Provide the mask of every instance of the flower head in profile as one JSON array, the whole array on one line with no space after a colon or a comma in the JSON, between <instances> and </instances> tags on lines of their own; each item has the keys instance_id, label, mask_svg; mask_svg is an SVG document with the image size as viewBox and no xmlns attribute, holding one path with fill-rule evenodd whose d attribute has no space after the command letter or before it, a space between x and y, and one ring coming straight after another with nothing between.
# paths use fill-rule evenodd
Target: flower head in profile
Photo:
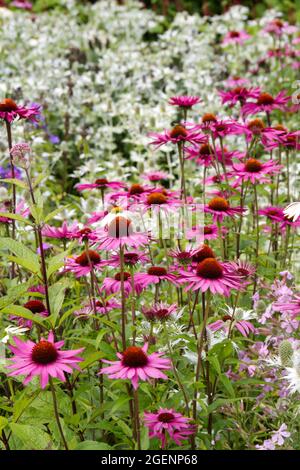
<instances>
[{"instance_id":1,"label":"flower head in profile","mask_svg":"<svg viewBox=\"0 0 300 470\"><path fill-rule=\"evenodd\" d=\"M77 223L75 222L70 226L68 226L66 221L63 221L62 225L60 227L56 227L47 225L44 226L42 232L43 236L47 237L47 238L68 239L72 239L79 229Z\"/></svg>"},{"instance_id":2,"label":"flower head in profile","mask_svg":"<svg viewBox=\"0 0 300 470\"><path fill-rule=\"evenodd\" d=\"M23 106L17 105L15 101L10 98L5 98L0 103L0 118L10 123L17 118L27 120L33 122L37 122L40 115L40 106L36 104L31 104L33 105L27 107Z\"/></svg>"},{"instance_id":3,"label":"flower head in profile","mask_svg":"<svg viewBox=\"0 0 300 470\"><path fill-rule=\"evenodd\" d=\"M157 148L168 143L176 144L180 143L184 143L188 142L192 144L197 144L206 143L207 137L201 133L201 129L197 126L194 125L190 128L182 124L177 124L171 130L166 130L162 133L150 133L149 137L153 138L149 145L153 145Z\"/></svg>"},{"instance_id":4,"label":"flower head in profile","mask_svg":"<svg viewBox=\"0 0 300 470\"><path fill-rule=\"evenodd\" d=\"M250 310L244 310L240 308L235 309L231 307L227 306L227 310L225 310L225 315L223 315L221 319L209 324L208 328L214 331L224 330L227 334L230 328L234 328L238 330L246 338L251 332L253 333L255 332L255 328L249 320L255 319L256 315L254 311Z\"/></svg>"},{"instance_id":5,"label":"flower head in profile","mask_svg":"<svg viewBox=\"0 0 300 470\"><path fill-rule=\"evenodd\" d=\"M157 321L164 321L169 319L176 313L177 309L177 305L175 304L171 304L171 305L160 302L161 303L157 303L150 307L144 306L142 308L142 312L147 319L147 320L152 321L156 320Z\"/></svg>"},{"instance_id":6,"label":"flower head in profile","mask_svg":"<svg viewBox=\"0 0 300 470\"><path fill-rule=\"evenodd\" d=\"M187 439L196 432L196 427L191 422L191 418L184 417L181 413L179 413L172 409L160 408L156 413L144 412L144 421L145 425L149 430L149 438L156 438L160 439L162 448L165 448L168 438L168 437L178 445L182 445L182 441Z\"/></svg>"},{"instance_id":7,"label":"flower head in profile","mask_svg":"<svg viewBox=\"0 0 300 470\"><path fill-rule=\"evenodd\" d=\"M224 36L222 43L224 46L229 44L240 45L245 44L243 43L251 38L251 37L247 32L243 30L239 31L231 30Z\"/></svg>"},{"instance_id":8,"label":"flower head in profile","mask_svg":"<svg viewBox=\"0 0 300 470\"><path fill-rule=\"evenodd\" d=\"M124 246L129 247L137 248L145 245L149 242L149 238L147 234L139 232L134 232L134 225L130 219L121 215L117 215L112 218L110 222L102 232L99 232L98 238L99 246L99 250L114 250L119 249Z\"/></svg>"},{"instance_id":9,"label":"flower head in profile","mask_svg":"<svg viewBox=\"0 0 300 470\"><path fill-rule=\"evenodd\" d=\"M110 181L106 179L108 178L97 178L94 183L84 183L76 184L75 187L78 191L90 190L95 189L99 189L103 191L107 189L118 189L126 187L127 186L123 183L116 181Z\"/></svg>"},{"instance_id":10,"label":"flower head in profile","mask_svg":"<svg viewBox=\"0 0 300 470\"><path fill-rule=\"evenodd\" d=\"M147 180L150 182L156 182L160 181L167 180L170 178L170 175L167 173L163 171L158 170L154 170L152 171L148 171L142 174L141 177L142 178Z\"/></svg>"},{"instance_id":11,"label":"flower head in profile","mask_svg":"<svg viewBox=\"0 0 300 470\"><path fill-rule=\"evenodd\" d=\"M15 355L9 359L12 363L7 367L12 370L8 375L12 376L25 375L24 385L30 382L34 376L39 376L40 380L41 388L45 388L49 381L49 377L56 378L64 382L65 380L65 372L71 373L74 368L80 370L78 365L83 359L78 356L85 348L81 348L76 350L60 350L64 344L64 341L55 342L53 333L50 332L47 340L43 338L36 343L30 340L23 342L17 336L13 338L15 346L9 344L9 348Z\"/></svg>"},{"instance_id":12,"label":"flower head in profile","mask_svg":"<svg viewBox=\"0 0 300 470\"><path fill-rule=\"evenodd\" d=\"M126 297L134 290L138 294L140 294L143 288L138 278L136 273L132 276L131 272L125 271L121 275L121 272L117 272L113 277L105 277L102 282L101 291L105 291L106 295L111 295L116 293L121 292L122 284L122 276L123 274L123 279L124 291ZM132 288L134 284L134 289Z\"/></svg>"},{"instance_id":13,"label":"flower head in profile","mask_svg":"<svg viewBox=\"0 0 300 470\"><path fill-rule=\"evenodd\" d=\"M247 102L243 105L242 110L243 116L246 116L263 112L269 113L277 109L284 111L287 109L287 104L291 97L286 96L285 91L280 91L274 98L271 94L264 92L260 93L260 94L254 102Z\"/></svg>"},{"instance_id":14,"label":"flower head in profile","mask_svg":"<svg viewBox=\"0 0 300 470\"><path fill-rule=\"evenodd\" d=\"M78 256L66 259L65 263L64 272L73 272L76 277L86 276L94 269L101 269L103 265L101 261L100 255L94 250L88 250L83 252Z\"/></svg>"},{"instance_id":15,"label":"flower head in profile","mask_svg":"<svg viewBox=\"0 0 300 470\"><path fill-rule=\"evenodd\" d=\"M116 353L119 360L115 361L101 360L105 363L112 364L107 367L102 368L98 374L107 374L112 379L129 379L131 382L134 389L137 389L139 385L139 380L146 381L153 379L167 379L167 376L161 371L171 369L171 363L169 359L160 357L164 355L161 353L155 352L151 354L147 354L148 346L147 342L143 347L133 346L129 346L126 350L121 353Z\"/></svg>"},{"instance_id":16,"label":"flower head in profile","mask_svg":"<svg viewBox=\"0 0 300 470\"><path fill-rule=\"evenodd\" d=\"M196 267L193 271L180 271L181 276L178 280L179 283L186 284L185 291L189 290L205 292L209 289L214 294L220 294L229 297L231 289L242 290L243 284L240 276L226 265L226 263L222 263L218 261L213 257L209 257L198 263Z\"/></svg>"},{"instance_id":17,"label":"flower head in profile","mask_svg":"<svg viewBox=\"0 0 300 470\"><path fill-rule=\"evenodd\" d=\"M228 103L230 107L231 107L235 106L238 102L241 106L242 105L246 102L247 99L252 98L258 98L258 97L260 93L260 88L249 88L238 86L227 91L221 91L220 89L219 94L222 100L222 104L224 104Z\"/></svg>"},{"instance_id":18,"label":"flower head in profile","mask_svg":"<svg viewBox=\"0 0 300 470\"><path fill-rule=\"evenodd\" d=\"M100 313L100 314L104 315L115 309L117 309L121 308L121 304L113 299L109 299L107 300L96 300L95 303L95 307L96 313ZM74 311L74 316L78 318L82 318L87 319L92 315L94 314L94 306L90 303L78 310Z\"/></svg>"},{"instance_id":19,"label":"flower head in profile","mask_svg":"<svg viewBox=\"0 0 300 470\"><path fill-rule=\"evenodd\" d=\"M191 108L196 104L197 104L201 101L200 97L196 96L180 95L182 96L174 96L170 98L169 103L170 104L174 106L177 106L181 108Z\"/></svg>"},{"instance_id":20,"label":"flower head in profile","mask_svg":"<svg viewBox=\"0 0 300 470\"><path fill-rule=\"evenodd\" d=\"M139 284L143 289L147 287L148 285L153 284L158 284L162 282L163 281L168 281L173 283L176 284L176 276L168 271L168 269L162 266L152 266L148 268L146 273L137 273L136 275L136 279Z\"/></svg>"},{"instance_id":21,"label":"flower head in profile","mask_svg":"<svg viewBox=\"0 0 300 470\"><path fill-rule=\"evenodd\" d=\"M204 211L212 214L213 216L214 221L222 221L225 216L233 217L238 214L240 214L245 210L240 207L231 207L229 201L226 199L220 196L216 196L208 202L208 204L204 207Z\"/></svg>"},{"instance_id":22,"label":"flower head in profile","mask_svg":"<svg viewBox=\"0 0 300 470\"><path fill-rule=\"evenodd\" d=\"M25 308L31 311L31 313L39 315L43 317L47 317L49 314L44 304L41 300L35 299L34 300L30 300L26 302L23 306ZM16 320L18 322L18 326L23 327L31 328L33 323L32 320L30 320L14 315L10 315L10 319L12 320Z\"/></svg>"},{"instance_id":23,"label":"flower head in profile","mask_svg":"<svg viewBox=\"0 0 300 470\"><path fill-rule=\"evenodd\" d=\"M233 175L236 176L236 180L233 184L234 187L238 186L242 181L249 181L253 184L260 183L266 183L270 181L269 176L275 175L281 171L283 165L280 165L276 162L272 160L266 162L262 162L254 158L249 158L246 162L242 163L233 163Z\"/></svg>"}]
</instances>

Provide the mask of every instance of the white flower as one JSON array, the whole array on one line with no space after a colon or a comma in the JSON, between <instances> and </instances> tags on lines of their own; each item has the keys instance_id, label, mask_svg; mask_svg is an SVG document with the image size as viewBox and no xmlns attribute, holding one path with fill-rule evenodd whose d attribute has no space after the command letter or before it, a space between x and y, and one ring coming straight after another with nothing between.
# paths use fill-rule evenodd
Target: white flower
<instances>
[{"instance_id":1,"label":"white flower","mask_svg":"<svg viewBox=\"0 0 300 470\"><path fill-rule=\"evenodd\" d=\"M286 373L287 374L283 377L289 382L288 391L289 389L291 394L292 394L296 392L300 392L300 351L294 351L292 362L293 363L292 367L288 367L285 369Z\"/></svg>"},{"instance_id":2,"label":"white flower","mask_svg":"<svg viewBox=\"0 0 300 470\"><path fill-rule=\"evenodd\" d=\"M293 222L296 222L300 217L300 202L294 202L290 204L284 209L284 214L288 219L292 219Z\"/></svg>"},{"instance_id":3,"label":"white flower","mask_svg":"<svg viewBox=\"0 0 300 470\"><path fill-rule=\"evenodd\" d=\"M3 337L0 341L1 342L5 344L9 341L10 338L14 336L22 336L27 330L28 332L28 328L18 327L13 326L9 326L5 328L6 336Z\"/></svg>"}]
</instances>

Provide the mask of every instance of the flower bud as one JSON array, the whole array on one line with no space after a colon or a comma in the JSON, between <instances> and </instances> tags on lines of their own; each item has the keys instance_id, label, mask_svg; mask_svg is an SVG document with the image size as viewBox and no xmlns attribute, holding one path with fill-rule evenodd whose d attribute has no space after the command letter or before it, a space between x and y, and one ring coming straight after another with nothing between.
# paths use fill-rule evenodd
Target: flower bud
<instances>
[{"instance_id":1,"label":"flower bud","mask_svg":"<svg viewBox=\"0 0 300 470\"><path fill-rule=\"evenodd\" d=\"M284 340L280 343L279 348L279 354L281 362L281 363L284 367L288 367L292 365L292 361L293 351L292 345L289 340Z\"/></svg>"},{"instance_id":2,"label":"flower bud","mask_svg":"<svg viewBox=\"0 0 300 470\"><path fill-rule=\"evenodd\" d=\"M29 169L30 165L30 159L31 149L28 143L20 143L19 144L15 144L12 148L10 152L12 157L13 163L15 166L20 167L24 169Z\"/></svg>"}]
</instances>

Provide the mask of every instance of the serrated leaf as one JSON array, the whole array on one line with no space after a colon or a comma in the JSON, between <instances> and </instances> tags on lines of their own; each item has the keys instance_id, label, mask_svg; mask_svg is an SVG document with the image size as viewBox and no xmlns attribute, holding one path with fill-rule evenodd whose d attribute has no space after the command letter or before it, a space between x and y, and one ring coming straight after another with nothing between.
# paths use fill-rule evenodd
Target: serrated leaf
<instances>
[{"instance_id":1,"label":"serrated leaf","mask_svg":"<svg viewBox=\"0 0 300 470\"><path fill-rule=\"evenodd\" d=\"M7 237L0 237L0 249L4 250L8 249L20 260L21 260L29 266L31 267L30 271L36 273L40 273L40 268L39 259L37 255L31 250L24 245L22 243Z\"/></svg>"},{"instance_id":2,"label":"serrated leaf","mask_svg":"<svg viewBox=\"0 0 300 470\"><path fill-rule=\"evenodd\" d=\"M49 321L50 321L53 328L55 327L57 319L63 304L65 295L65 292L70 282L66 281L60 281L56 283L49 287L49 298L51 310L51 316L49 317Z\"/></svg>"},{"instance_id":3,"label":"serrated leaf","mask_svg":"<svg viewBox=\"0 0 300 470\"><path fill-rule=\"evenodd\" d=\"M14 423L10 423L10 427L13 435L14 436L21 440L24 446L24 449L31 450L43 450L47 448L51 445L51 437L47 433L40 429L35 426L28 425L24 424Z\"/></svg>"},{"instance_id":4,"label":"serrated leaf","mask_svg":"<svg viewBox=\"0 0 300 470\"><path fill-rule=\"evenodd\" d=\"M19 214L8 213L4 212L0 212L0 217L7 217L5 218L16 220L25 223L25 224L33 226L32 222L27 218L24 217Z\"/></svg>"},{"instance_id":5,"label":"serrated leaf","mask_svg":"<svg viewBox=\"0 0 300 470\"><path fill-rule=\"evenodd\" d=\"M5 183L14 185L19 187L23 189L28 189L28 186L22 181L18 179L14 178L4 178L6 179L1 179L0 181Z\"/></svg>"},{"instance_id":6,"label":"serrated leaf","mask_svg":"<svg viewBox=\"0 0 300 470\"><path fill-rule=\"evenodd\" d=\"M34 314L29 310L22 306L18 305L11 305L7 307L6 307L1 310L1 313L11 315L16 315L16 316L30 320L44 327L44 323L47 319L46 318L38 317L38 314Z\"/></svg>"}]
</instances>

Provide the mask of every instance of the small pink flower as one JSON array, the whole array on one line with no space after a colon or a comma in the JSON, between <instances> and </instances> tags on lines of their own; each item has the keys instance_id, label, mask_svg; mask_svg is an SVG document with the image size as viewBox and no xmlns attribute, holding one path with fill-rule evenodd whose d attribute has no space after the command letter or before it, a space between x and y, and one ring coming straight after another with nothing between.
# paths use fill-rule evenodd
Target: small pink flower
<instances>
[{"instance_id":1,"label":"small pink flower","mask_svg":"<svg viewBox=\"0 0 300 470\"><path fill-rule=\"evenodd\" d=\"M144 420L146 427L148 427L150 432L149 435L150 438L157 438L161 440L162 449L165 448L167 441L167 435L178 445L182 445L182 441L187 439L196 432L196 427L191 424L191 418L187 418L172 409L160 408L158 412L154 413L144 412Z\"/></svg>"},{"instance_id":2,"label":"small pink flower","mask_svg":"<svg viewBox=\"0 0 300 470\"><path fill-rule=\"evenodd\" d=\"M253 184L259 184L269 182L270 180L267 176L275 175L281 171L282 165L276 164L278 163L272 160L263 163L254 158L250 158L244 163L233 163L233 175L236 176L236 180L233 184L234 187L238 186L242 181L249 181Z\"/></svg>"},{"instance_id":3,"label":"small pink flower","mask_svg":"<svg viewBox=\"0 0 300 470\"><path fill-rule=\"evenodd\" d=\"M220 89L219 94L222 100L222 104L224 104L228 103L230 107L231 107L235 106L238 102L241 106L242 105L246 102L247 99L252 98L258 98L258 97L260 93L260 88L248 88L238 86L234 88L227 91L223 91L221 90Z\"/></svg>"},{"instance_id":4,"label":"small pink flower","mask_svg":"<svg viewBox=\"0 0 300 470\"><path fill-rule=\"evenodd\" d=\"M67 239L72 239L79 229L77 223L75 222L70 226L68 226L66 221L63 221L63 223L61 227L55 227L47 225L45 225L42 231L43 236L50 238Z\"/></svg>"},{"instance_id":5,"label":"small pink flower","mask_svg":"<svg viewBox=\"0 0 300 470\"><path fill-rule=\"evenodd\" d=\"M218 230L216 225L212 224L213 225L205 225L204 227L200 226L200 227L195 226L188 230L186 235L188 239L192 239L194 238L206 240L210 240L218 238Z\"/></svg>"},{"instance_id":6,"label":"small pink flower","mask_svg":"<svg viewBox=\"0 0 300 470\"><path fill-rule=\"evenodd\" d=\"M37 314L42 317L47 317L49 314L45 306L42 301L38 300L30 300L24 304L23 307L29 310L34 314ZM18 326L23 327L31 328L33 323L32 320L28 320L24 318L16 316L17 315L10 315L10 319L12 320L16 320L18 324Z\"/></svg>"},{"instance_id":7,"label":"small pink flower","mask_svg":"<svg viewBox=\"0 0 300 470\"><path fill-rule=\"evenodd\" d=\"M100 250L115 250L119 249L124 246L129 247L137 248L145 245L149 242L149 238L147 234L138 232L135 233L132 222L125 217L121 216L117 216L108 224L107 228L98 233L98 238L99 246L98 244Z\"/></svg>"},{"instance_id":8,"label":"small pink flower","mask_svg":"<svg viewBox=\"0 0 300 470\"><path fill-rule=\"evenodd\" d=\"M117 272L113 277L108 277L104 278L102 282L101 291L105 291L107 295L115 294L121 291L121 285L122 287L121 278L121 272ZM124 291L126 296L132 293L133 287L134 282L134 291L138 294L140 294L143 288L143 287L139 281L136 274L132 277L131 273L125 271L123 272L124 286Z\"/></svg>"},{"instance_id":9,"label":"small pink flower","mask_svg":"<svg viewBox=\"0 0 300 470\"><path fill-rule=\"evenodd\" d=\"M131 346L126 349L123 353L117 353L118 361L114 361L102 360L102 361L111 365L100 370L99 374L107 374L112 379L129 379L131 382L134 389L137 389L139 385L139 379L143 381L154 379L167 379L167 376L161 371L171 369L171 364L170 360L162 357L163 353L157 353L147 354L148 346L147 342L143 347Z\"/></svg>"},{"instance_id":10,"label":"small pink flower","mask_svg":"<svg viewBox=\"0 0 300 470\"><path fill-rule=\"evenodd\" d=\"M170 177L168 173L162 171L158 171L152 170L154 171L148 171L142 174L141 177L142 178L147 180L151 182L156 182L164 180L168 180Z\"/></svg>"},{"instance_id":11,"label":"small pink flower","mask_svg":"<svg viewBox=\"0 0 300 470\"><path fill-rule=\"evenodd\" d=\"M96 300L95 302L96 312L101 314L104 315L115 309L119 309L121 308L121 304L112 299L107 299L109 300ZM94 310L93 305L89 304L83 307L79 310L74 311L74 315L79 318L86 318L86 320L89 316L94 314Z\"/></svg>"},{"instance_id":12,"label":"small pink flower","mask_svg":"<svg viewBox=\"0 0 300 470\"><path fill-rule=\"evenodd\" d=\"M237 31L231 30L233 31L229 31L224 37L222 43L224 46L228 44L237 44L241 45L245 43L244 42L250 39L251 37L247 32L242 30L241 31Z\"/></svg>"},{"instance_id":13,"label":"small pink flower","mask_svg":"<svg viewBox=\"0 0 300 470\"><path fill-rule=\"evenodd\" d=\"M70 350L62 351L61 348L64 344L64 341L54 342L54 334L50 332L46 341L43 337L37 344L29 340L24 342L17 337L12 338L16 346L9 345L9 349L15 354L9 360L13 363L7 367L13 371L7 375L11 376L26 375L24 386L28 383L36 376L40 377L41 388L45 388L49 381L49 376L65 381L65 372L72 373L73 368L80 370L77 364L84 360L77 355L85 349Z\"/></svg>"},{"instance_id":14,"label":"small pink flower","mask_svg":"<svg viewBox=\"0 0 300 470\"><path fill-rule=\"evenodd\" d=\"M169 273L167 269L163 267L159 266L150 266L152 267L148 268L147 273L137 273L135 278L136 280L143 289L147 287L148 285L153 284L157 284L161 282L162 281L168 281L173 283L176 284L176 276L173 274Z\"/></svg>"},{"instance_id":15,"label":"small pink flower","mask_svg":"<svg viewBox=\"0 0 300 470\"><path fill-rule=\"evenodd\" d=\"M77 256L78 257L67 258L65 262L64 272L73 272L76 277L86 276L90 273L92 269L101 269L103 265L100 256L96 251L92 250L88 250L88 252L84 251L81 255Z\"/></svg>"},{"instance_id":16,"label":"small pink flower","mask_svg":"<svg viewBox=\"0 0 300 470\"><path fill-rule=\"evenodd\" d=\"M262 92L258 97L255 102L246 102L242 108L242 112L243 116L247 116L252 114L256 114L262 112L270 113L274 110L278 109L283 111L287 111L287 104L291 97L286 96L285 91L281 91L274 97L268 93Z\"/></svg>"},{"instance_id":17,"label":"small pink flower","mask_svg":"<svg viewBox=\"0 0 300 470\"><path fill-rule=\"evenodd\" d=\"M184 143L189 142L193 144L201 143L205 143L207 141L207 137L201 134L201 130L198 126L192 125L194 126L190 129L181 124L178 124L170 130L165 130L164 133L150 133L149 137L153 138L149 145L153 145L157 148L168 143L178 144L178 143L182 142Z\"/></svg>"},{"instance_id":18,"label":"small pink flower","mask_svg":"<svg viewBox=\"0 0 300 470\"><path fill-rule=\"evenodd\" d=\"M169 305L161 302L155 304L151 307L142 306L142 312L147 319L147 320L151 321L156 320L161 321L168 320L177 310L177 305L175 304Z\"/></svg>"},{"instance_id":19,"label":"small pink flower","mask_svg":"<svg viewBox=\"0 0 300 470\"><path fill-rule=\"evenodd\" d=\"M30 214L30 210L25 203L25 201L21 201L17 203L15 211L16 214L20 215L25 218L26 217ZM4 202L4 206L0 207L0 212L3 214L6 212L10 213L11 211L6 209L9 209L10 204L10 200L7 206ZM1 217L0 215L0 222L10 224L12 223L12 219L8 218L3 215Z\"/></svg>"},{"instance_id":20,"label":"small pink flower","mask_svg":"<svg viewBox=\"0 0 300 470\"><path fill-rule=\"evenodd\" d=\"M245 209L244 209L240 207L231 207L229 203L225 198L218 196L217 196L212 199L209 202L204 208L204 211L212 214L213 216L214 221L219 221L221 222L225 216L234 217L235 215L243 213Z\"/></svg>"},{"instance_id":21,"label":"small pink flower","mask_svg":"<svg viewBox=\"0 0 300 470\"><path fill-rule=\"evenodd\" d=\"M115 181L109 181L105 178L99 178L93 183L86 183L76 184L75 187L78 191L90 190L95 189L105 190L109 188L112 189L118 189L126 187L127 186L123 183Z\"/></svg>"},{"instance_id":22,"label":"small pink flower","mask_svg":"<svg viewBox=\"0 0 300 470\"><path fill-rule=\"evenodd\" d=\"M169 103L170 104L174 106L178 106L182 108L191 108L196 104L197 104L201 101L200 97L196 96L180 95L182 96L174 96L170 98Z\"/></svg>"}]
</instances>

